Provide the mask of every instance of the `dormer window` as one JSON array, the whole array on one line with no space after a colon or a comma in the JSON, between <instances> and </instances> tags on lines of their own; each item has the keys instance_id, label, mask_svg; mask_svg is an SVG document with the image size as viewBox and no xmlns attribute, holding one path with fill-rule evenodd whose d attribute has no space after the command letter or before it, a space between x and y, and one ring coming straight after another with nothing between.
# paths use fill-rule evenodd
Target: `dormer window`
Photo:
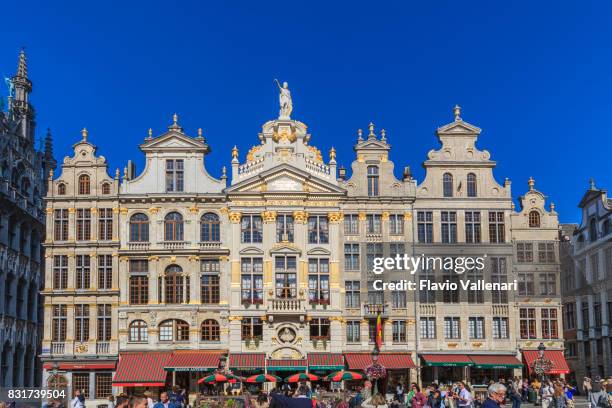
<instances>
[{"instance_id":1,"label":"dormer window","mask_svg":"<svg viewBox=\"0 0 612 408\"><path fill-rule=\"evenodd\" d=\"M58 183L58 195L65 195L66 193L66 185L64 183L60 183L59 185Z\"/></svg>"},{"instance_id":2,"label":"dormer window","mask_svg":"<svg viewBox=\"0 0 612 408\"><path fill-rule=\"evenodd\" d=\"M81 175L80 175L78 181L79 179L78 185L79 183L79 190L78 190L80 195L89 195L90 193L90 179L89 175L85 174Z\"/></svg>"},{"instance_id":3,"label":"dormer window","mask_svg":"<svg viewBox=\"0 0 612 408\"><path fill-rule=\"evenodd\" d=\"M166 192L184 192L184 163L182 159L170 159L166 161Z\"/></svg>"},{"instance_id":4,"label":"dormer window","mask_svg":"<svg viewBox=\"0 0 612 408\"><path fill-rule=\"evenodd\" d=\"M379 170L378 166L368 166L367 169L368 194L369 197L379 196Z\"/></svg>"},{"instance_id":5,"label":"dormer window","mask_svg":"<svg viewBox=\"0 0 612 408\"><path fill-rule=\"evenodd\" d=\"M475 174L470 172L467 176L467 196L470 197L476 197L477 195L477 179Z\"/></svg>"},{"instance_id":6,"label":"dormer window","mask_svg":"<svg viewBox=\"0 0 612 408\"><path fill-rule=\"evenodd\" d=\"M444 173L443 178L443 196L446 197L453 197L453 176L449 173Z\"/></svg>"},{"instance_id":7,"label":"dormer window","mask_svg":"<svg viewBox=\"0 0 612 408\"><path fill-rule=\"evenodd\" d=\"M534 210L529 213L529 227L532 228L539 228L540 226L540 215L538 211Z\"/></svg>"},{"instance_id":8,"label":"dormer window","mask_svg":"<svg viewBox=\"0 0 612 408\"><path fill-rule=\"evenodd\" d=\"M103 196L104 195L106 195L110 194L110 184L108 183L103 183L101 188Z\"/></svg>"}]
</instances>

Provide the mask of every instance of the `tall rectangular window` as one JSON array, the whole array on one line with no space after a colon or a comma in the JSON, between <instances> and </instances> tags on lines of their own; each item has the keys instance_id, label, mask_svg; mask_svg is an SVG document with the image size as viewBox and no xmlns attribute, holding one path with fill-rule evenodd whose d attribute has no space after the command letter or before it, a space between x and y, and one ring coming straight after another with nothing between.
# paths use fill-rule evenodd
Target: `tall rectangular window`
<instances>
[{"instance_id":1,"label":"tall rectangular window","mask_svg":"<svg viewBox=\"0 0 612 408\"><path fill-rule=\"evenodd\" d=\"M84 342L89 340L89 305L77 304L75 306L75 340L78 342Z\"/></svg>"},{"instance_id":2,"label":"tall rectangular window","mask_svg":"<svg viewBox=\"0 0 612 408\"><path fill-rule=\"evenodd\" d=\"M295 256L275 256L275 280L276 298L291 298L293 299L297 297L297 260Z\"/></svg>"},{"instance_id":3,"label":"tall rectangular window","mask_svg":"<svg viewBox=\"0 0 612 408\"><path fill-rule=\"evenodd\" d=\"M258 304L263 304L263 258L241 258L241 298L243 303Z\"/></svg>"},{"instance_id":4,"label":"tall rectangular window","mask_svg":"<svg viewBox=\"0 0 612 408\"><path fill-rule=\"evenodd\" d=\"M241 334L242 340L250 340L257 339L261 340L263 336L263 324L262 320L258 317L243 317L241 325Z\"/></svg>"},{"instance_id":5,"label":"tall rectangular window","mask_svg":"<svg viewBox=\"0 0 612 408\"><path fill-rule=\"evenodd\" d=\"M406 308L407 304L407 292L404 290L396 290L391 292L392 306L395 309L402 309Z\"/></svg>"},{"instance_id":6,"label":"tall rectangular window","mask_svg":"<svg viewBox=\"0 0 612 408\"><path fill-rule=\"evenodd\" d=\"M77 217L76 218L76 239L79 241L87 241L91 239L91 209L77 209L76 212Z\"/></svg>"},{"instance_id":7,"label":"tall rectangular window","mask_svg":"<svg viewBox=\"0 0 612 408\"><path fill-rule=\"evenodd\" d=\"M484 339L485 334L484 325L484 317L469 317L468 322L468 331L470 339Z\"/></svg>"},{"instance_id":8,"label":"tall rectangular window","mask_svg":"<svg viewBox=\"0 0 612 408\"><path fill-rule=\"evenodd\" d=\"M111 304L99 304L97 307L98 330L97 335L97 341L110 341L111 337L112 318L111 311Z\"/></svg>"},{"instance_id":9,"label":"tall rectangular window","mask_svg":"<svg viewBox=\"0 0 612 408\"><path fill-rule=\"evenodd\" d=\"M97 372L95 375L95 399L104 399L108 398L108 396L112 395L112 373L106 373Z\"/></svg>"},{"instance_id":10,"label":"tall rectangular window","mask_svg":"<svg viewBox=\"0 0 612 408\"><path fill-rule=\"evenodd\" d=\"M433 213L430 211L417 211L417 225L418 241L421 243L433 243Z\"/></svg>"},{"instance_id":11,"label":"tall rectangular window","mask_svg":"<svg viewBox=\"0 0 612 408\"><path fill-rule=\"evenodd\" d=\"M276 236L277 242L294 242L294 219L292 215L281 214L277 216L276 221Z\"/></svg>"},{"instance_id":12,"label":"tall rectangular window","mask_svg":"<svg viewBox=\"0 0 612 408\"><path fill-rule=\"evenodd\" d=\"M477 289L468 289L467 294L468 299L468 303L476 304L480 304L484 303L484 291ZM484 270L479 270L475 268L467 272L467 278L472 282L476 282L484 279Z\"/></svg>"},{"instance_id":13,"label":"tall rectangular window","mask_svg":"<svg viewBox=\"0 0 612 408\"><path fill-rule=\"evenodd\" d=\"M66 341L67 315L67 305L53 305L52 320L52 341L57 342L62 342Z\"/></svg>"},{"instance_id":14,"label":"tall rectangular window","mask_svg":"<svg viewBox=\"0 0 612 408\"><path fill-rule=\"evenodd\" d=\"M368 166L367 169L368 192L368 196L372 197L375 196L379 196L379 170L378 166Z\"/></svg>"},{"instance_id":15,"label":"tall rectangular window","mask_svg":"<svg viewBox=\"0 0 612 408\"><path fill-rule=\"evenodd\" d=\"M599 280L599 271L598 252L595 252L589 256L590 265L591 269L591 276L593 281L595 281Z\"/></svg>"},{"instance_id":16,"label":"tall rectangular window","mask_svg":"<svg viewBox=\"0 0 612 408\"><path fill-rule=\"evenodd\" d=\"M382 218L380 214L367 214L366 217L366 224L367 228L366 230L367 234L381 234L382 230L381 225L382 227Z\"/></svg>"},{"instance_id":17,"label":"tall rectangular window","mask_svg":"<svg viewBox=\"0 0 612 408\"><path fill-rule=\"evenodd\" d=\"M547 339L557 339L558 337L557 313L557 309L551 308L541 308L542 328L542 338Z\"/></svg>"},{"instance_id":18,"label":"tall rectangular window","mask_svg":"<svg viewBox=\"0 0 612 408\"><path fill-rule=\"evenodd\" d=\"M144 275L134 275L130 277L129 286L130 284L130 304L137 305L144 304L148 304L148 291L149 281L148 276Z\"/></svg>"},{"instance_id":19,"label":"tall rectangular window","mask_svg":"<svg viewBox=\"0 0 612 408\"><path fill-rule=\"evenodd\" d=\"M540 279L539 283L540 291L540 295L547 296L556 295L556 273L540 273L539 277Z\"/></svg>"},{"instance_id":20,"label":"tall rectangular window","mask_svg":"<svg viewBox=\"0 0 612 408\"><path fill-rule=\"evenodd\" d=\"M367 268L368 272L372 272L374 267L374 258L383 258L383 250L382 243L368 243L366 247L367 254L366 255Z\"/></svg>"},{"instance_id":21,"label":"tall rectangular window","mask_svg":"<svg viewBox=\"0 0 612 408\"><path fill-rule=\"evenodd\" d=\"M329 282L329 259L325 258L310 258L308 261L308 277L309 299L309 304L324 304L328 305L330 303Z\"/></svg>"},{"instance_id":22,"label":"tall rectangular window","mask_svg":"<svg viewBox=\"0 0 612 408\"><path fill-rule=\"evenodd\" d=\"M76 289L89 289L91 286L90 259L90 255L76 255Z\"/></svg>"},{"instance_id":23,"label":"tall rectangular window","mask_svg":"<svg viewBox=\"0 0 612 408\"><path fill-rule=\"evenodd\" d=\"M180 192L184 191L184 163L182 159L167 159L166 162L166 192Z\"/></svg>"},{"instance_id":24,"label":"tall rectangular window","mask_svg":"<svg viewBox=\"0 0 612 408\"><path fill-rule=\"evenodd\" d=\"M98 222L98 239L104 241L108 241L112 240L113 216L112 208L101 208L97 210L99 215Z\"/></svg>"},{"instance_id":25,"label":"tall rectangular window","mask_svg":"<svg viewBox=\"0 0 612 408\"><path fill-rule=\"evenodd\" d=\"M526 272L524 273L522 272L518 274L518 294L521 296L533 296L535 293L534 276L532 272Z\"/></svg>"},{"instance_id":26,"label":"tall rectangular window","mask_svg":"<svg viewBox=\"0 0 612 408\"><path fill-rule=\"evenodd\" d=\"M490 243L501 243L505 242L505 235L504 212L502 211L489 211L489 239Z\"/></svg>"},{"instance_id":27,"label":"tall rectangular window","mask_svg":"<svg viewBox=\"0 0 612 408\"><path fill-rule=\"evenodd\" d=\"M420 326L419 330L421 339L436 339L436 317L420 317Z\"/></svg>"},{"instance_id":28,"label":"tall rectangular window","mask_svg":"<svg viewBox=\"0 0 612 408\"><path fill-rule=\"evenodd\" d=\"M54 212L54 239L58 241L64 241L68 240L69 224L68 209L55 209Z\"/></svg>"},{"instance_id":29,"label":"tall rectangular window","mask_svg":"<svg viewBox=\"0 0 612 408\"><path fill-rule=\"evenodd\" d=\"M53 289L67 289L68 283L68 259L67 255L54 255L53 282Z\"/></svg>"},{"instance_id":30,"label":"tall rectangular window","mask_svg":"<svg viewBox=\"0 0 612 408\"><path fill-rule=\"evenodd\" d=\"M201 283L200 287L201 291L201 304L218 304L220 301L220 263L218 259L208 259L200 261Z\"/></svg>"},{"instance_id":31,"label":"tall rectangular window","mask_svg":"<svg viewBox=\"0 0 612 408\"><path fill-rule=\"evenodd\" d=\"M345 281L345 308L360 308L360 281L357 280L353 281Z\"/></svg>"},{"instance_id":32,"label":"tall rectangular window","mask_svg":"<svg viewBox=\"0 0 612 408\"><path fill-rule=\"evenodd\" d=\"M359 244L354 243L352 244L344 244L344 250L345 270L350 271L359 271Z\"/></svg>"},{"instance_id":33,"label":"tall rectangular window","mask_svg":"<svg viewBox=\"0 0 612 408\"><path fill-rule=\"evenodd\" d=\"M399 321L393 321L392 324L392 337L393 343L405 343L406 341L406 321L401 320Z\"/></svg>"},{"instance_id":34,"label":"tall rectangular window","mask_svg":"<svg viewBox=\"0 0 612 408\"><path fill-rule=\"evenodd\" d=\"M465 211L465 225L466 243L481 243L481 223L480 212L474 211Z\"/></svg>"},{"instance_id":35,"label":"tall rectangular window","mask_svg":"<svg viewBox=\"0 0 612 408\"><path fill-rule=\"evenodd\" d=\"M425 304L430 304L435 303L436 299L436 291L432 289L430 290L426 289L422 289L421 290L419 286L419 302ZM420 280L429 281L434 281L435 275L433 269L429 268L422 269Z\"/></svg>"},{"instance_id":36,"label":"tall rectangular window","mask_svg":"<svg viewBox=\"0 0 612 408\"><path fill-rule=\"evenodd\" d=\"M460 330L460 317L444 317L444 335L445 339L459 339L461 331Z\"/></svg>"},{"instance_id":37,"label":"tall rectangular window","mask_svg":"<svg viewBox=\"0 0 612 408\"><path fill-rule=\"evenodd\" d=\"M393 242L389 244L389 256L392 258L396 258L397 255L403 256L406 253L405 248L405 243L401 242Z\"/></svg>"},{"instance_id":38,"label":"tall rectangular window","mask_svg":"<svg viewBox=\"0 0 612 408\"><path fill-rule=\"evenodd\" d=\"M82 394L87 400L89 397L89 373L72 373L72 388L76 390L82 390L83 394Z\"/></svg>"},{"instance_id":39,"label":"tall rectangular window","mask_svg":"<svg viewBox=\"0 0 612 408\"><path fill-rule=\"evenodd\" d=\"M538 263L555 263L556 260L554 243L538 243Z\"/></svg>"},{"instance_id":40,"label":"tall rectangular window","mask_svg":"<svg viewBox=\"0 0 612 408\"><path fill-rule=\"evenodd\" d=\"M359 216L356 214L346 214L344 217L344 234L347 235L358 235L359 233Z\"/></svg>"},{"instance_id":41,"label":"tall rectangular window","mask_svg":"<svg viewBox=\"0 0 612 408\"><path fill-rule=\"evenodd\" d=\"M441 211L441 225L442 243L457 243L457 234L456 211Z\"/></svg>"},{"instance_id":42,"label":"tall rectangular window","mask_svg":"<svg viewBox=\"0 0 612 408\"><path fill-rule=\"evenodd\" d=\"M500 257L491 257L491 279L492 283L507 283L508 278L507 275L507 267L506 258ZM497 304L508 304L508 292L504 290L491 290L492 298L492 303Z\"/></svg>"},{"instance_id":43,"label":"tall rectangular window","mask_svg":"<svg viewBox=\"0 0 612 408\"><path fill-rule=\"evenodd\" d=\"M576 328L576 316L575 303L567 303L563 305L563 315L564 313L563 320L564 328L567 330L572 330Z\"/></svg>"},{"instance_id":44,"label":"tall rectangular window","mask_svg":"<svg viewBox=\"0 0 612 408\"><path fill-rule=\"evenodd\" d=\"M308 242L312 244L327 244L329 241L329 235L328 220L326 216L322 215L318 215L314 216L308 216Z\"/></svg>"},{"instance_id":45,"label":"tall rectangular window","mask_svg":"<svg viewBox=\"0 0 612 408\"><path fill-rule=\"evenodd\" d=\"M391 214L389 217L389 233L392 235L403 235L404 233L404 216L400 214Z\"/></svg>"},{"instance_id":46,"label":"tall rectangular window","mask_svg":"<svg viewBox=\"0 0 612 408\"><path fill-rule=\"evenodd\" d=\"M310 325L310 340L330 340L330 322L328 318L313 318L310 322L309 327Z\"/></svg>"},{"instance_id":47,"label":"tall rectangular window","mask_svg":"<svg viewBox=\"0 0 612 408\"><path fill-rule=\"evenodd\" d=\"M244 215L241 219L241 243L261 243L263 238L263 227L262 220L261 216L257 215Z\"/></svg>"},{"instance_id":48,"label":"tall rectangular window","mask_svg":"<svg viewBox=\"0 0 612 408\"><path fill-rule=\"evenodd\" d=\"M535 308L519 308L519 315L520 335L521 339L533 339L537 338L536 329L536 321Z\"/></svg>"},{"instance_id":49,"label":"tall rectangular window","mask_svg":"<svg viewBox=\"0 0 612 408\"><path fill-rule=\"evenodd\" d=\"M442 282L456 283L458 289L452 290L447 290L443 291L443 303L459 303L460 299L460 292L461 286L460 282L459 275L452 271L444 271L442 278Z\"/></svg>"},{"instance_id":50,"label":"tall rectangular window","mask_svg":"<svg viewBox=\"0 0 612 408\"><path fill-rule=\"evenodd\" d=\"M509 339L509 333L508 326L509 322L507 317L493 317L493 326L492 324L493 338L496 339Z\"/></svg>"},{"instance_id":51,"label":"tall rectangular window","mask_svg":"<svg viewBox=\"0 0 612 408\"><path fill-rule=\"evenodd\" d=\"M360 321L358 320L348 320L346 323L346 339L347 343L359 343L360 341Z\"/></svg>"},{"instance_id":52,"label":"tall rectangular window","mask_svg":"<svg viewBox=\"0 0 612 408\"><path fill-rule=\"evenodd\" d=\"M99 255L97 259L98 259L98 289L109 290L112 288L112 255L109 254L105 255Z\"/></svg>"},{"instance_id":53,"label":"tall rectangular window","mask_svg":"<svg viewBox=\"0 0 612 408\"><path fill-rule=\"evenodd\" d=\"M377 333L376 328L376 319L371 319L369 320L368 321L368 331L369 343L372 344L376 342ZM382 338L384 344L384 329L382 332Z\"/></svg>"},{"instance_id":54,"label":"tall rectangular window","mask_svg":"<svg viewBox=\"0 0 612 408\"><path fill-rule=\"evenodd\" d=\"M517 242L516 246L517 250L517 262L522 263L533 263L533 244L525 242Z\"/></svg>"}]
</instances>

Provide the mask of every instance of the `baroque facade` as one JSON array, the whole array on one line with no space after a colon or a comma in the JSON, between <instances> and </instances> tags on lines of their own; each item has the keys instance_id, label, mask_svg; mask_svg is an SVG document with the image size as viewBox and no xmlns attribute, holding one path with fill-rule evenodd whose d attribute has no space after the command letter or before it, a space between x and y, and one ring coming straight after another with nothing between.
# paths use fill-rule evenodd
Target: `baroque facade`
<instances>
[{"instance_id":1,"label":"baroque facade","mask_svg":"<svg viewBox=\"0 0 612 408\"><path fill-rule=\"evenodd\" d=\"M0 108L0 329L0 386L33 386L39 383L37 355L40 351L39 345L42 332L42 323L39 304L39 291L42 287L43 267L42 263L45 216L42 198L46 191L45 176L54 166L51 148L51 136L47 133L45 153L35 149L35 112L29 101L29 95L32 90L32 84L28 77L26 56L23 50L20 55L16 74L9 81L9 94L7 110Z\"/></svg>"},{"instance_id":2,"label":"baroque facade","mask_svg":"<svg viewBox=\"0 0 612 408\"><path fill-rule=\"evenodd\" d=\"M304 370L322 374L345 367L361 371L369 364L380 316L383 342L379 359L390 371L390 382L464 379L479 384L492 376L526 374L538 344L544 341L558 374L566 372L560 323L559 268L556 213L531 181L517 211L514 207L509 182L496 183L489 153L475 148L480 129L462 120L457 106L454 121L436 131L442 147L427 154L425 179L418 185L407 166L397 180L386 132L369 125L367 136L359 130L350 174L337 164L333 147L327 161L313 144L306 124L290 118L291 109L265 124L242 162L237 146L232 151L229 184L224 167L220 180L207 173L205 160L211 149L200 130L195 138L181 129L176 114L166 133L153 137L152 130L141 146L147 164L141 174L126 168L123 176L108 177L105 159L97 156L85 130L73 156L64 160L61 176L49 181L45 317L47 324L43 344L44 380L87 390L89 398L102 399L113 387L156 387L175 383L194 391L203 372L223 365L242 374L267 371L282 376ZM380 291L374 281L397 282L428 278L436 282L456 282L463 277L438 267L412 274L400 268L374 274L375 258L402 256L486 257L484 271L468 270L466 278L517 284L518 291Z\"/></svg>"},{"instance_id":3,"label":"baroque facade","mask_svg":"<svg viewBox=\"0 0 612 408\"><path fill-rule=\"evenodd\" d=\"M586 376L592 377L598 375L603 378L612 375L612 340L610 336L610 322L612 318L612 200L608 198L606 190L597 188L593 180L578 205L582 211L582 221L567 233L572 233L570 249L573 263L564 272L564 327L570 339L567 344L568 361L575 361L575 376L579 381Z\"/></svg>"}]
</instances>

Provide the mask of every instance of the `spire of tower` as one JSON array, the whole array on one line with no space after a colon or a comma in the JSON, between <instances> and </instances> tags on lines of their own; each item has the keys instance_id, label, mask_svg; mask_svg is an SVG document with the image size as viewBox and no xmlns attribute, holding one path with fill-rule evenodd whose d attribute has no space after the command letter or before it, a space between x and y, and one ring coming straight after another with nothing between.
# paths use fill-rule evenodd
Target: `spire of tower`
<instances>
[{"instance_id":1,"label":"spire of tower","mask_svg":"<svg viewBox=\"0 0 612 408\"><path fill-rule=\"evenodd\" d=\"M10 110L15 121L21 121L21 132L23 137L33 143L34 139L35 116L32 108L29 103L29 95L32 90L32 83L28 78L26 52L22 49L19 56L17 71L11 80L14 93L10 103Z\"/></svg>"},{"instance_id":2,"label":"spire of tower","mask_svg":"<svg viewBox=\"0 0 612 408\"><path fill-rule=\"evenodd\" d=\"M22 49L20 53L19 58L18 65L15 77L21 78L28 79L27 68L27 59L24 48Z\"/></svg>"}]
</instances>

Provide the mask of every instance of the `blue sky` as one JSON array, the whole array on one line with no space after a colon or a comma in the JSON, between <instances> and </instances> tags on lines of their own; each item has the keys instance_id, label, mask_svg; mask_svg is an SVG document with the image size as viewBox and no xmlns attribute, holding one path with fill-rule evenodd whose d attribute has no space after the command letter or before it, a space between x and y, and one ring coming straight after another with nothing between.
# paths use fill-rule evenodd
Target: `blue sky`
<instances>
[{"instance_id":1,"label":"blue sky","mask_svg":"<svg viewBox=\"0 0 612 408\"><path fill-rule=\"evenodd\" d=\"M438 145L433 131L452 120L452 107L459 102L465 120L484 129L477 146L489 150L498 164L495 174L499 182L509 176L515 197L525 192L529 176L536 178L536 187L555 202L562 222L579 222L578 203L592 176L600 187L611 187L612 131L607 127L612 109L612 2L493 2L489 1L385 2L286 2L237 1L227 2L148 1L62 2L4 2L0 32L0 74L14 74L19 47L26 46L34 89L32 99L38 114L38 137L51 126L58 160L71 152L71 145L80 138L80 128L87 126L91 140L108 159L111 171L134 158L141 171L143 158L138 148L150 126L159 135L171 122L173 112L179 113L181 125L193 136L201 126L213 151L207 158L207 169L219 176L223 165L229 165L231 146L238 144L242 160L264 122L277 116L278 106L274 77L289 82L294 101L294 117L308 124L313 141L326 155L332 144L336 147L340 164L350 167L357 128L366 128L370 121L387 130L398 177L408 164L419 181L423 179L422 163L428 151Z\"/></svg>"}]
</instances>

